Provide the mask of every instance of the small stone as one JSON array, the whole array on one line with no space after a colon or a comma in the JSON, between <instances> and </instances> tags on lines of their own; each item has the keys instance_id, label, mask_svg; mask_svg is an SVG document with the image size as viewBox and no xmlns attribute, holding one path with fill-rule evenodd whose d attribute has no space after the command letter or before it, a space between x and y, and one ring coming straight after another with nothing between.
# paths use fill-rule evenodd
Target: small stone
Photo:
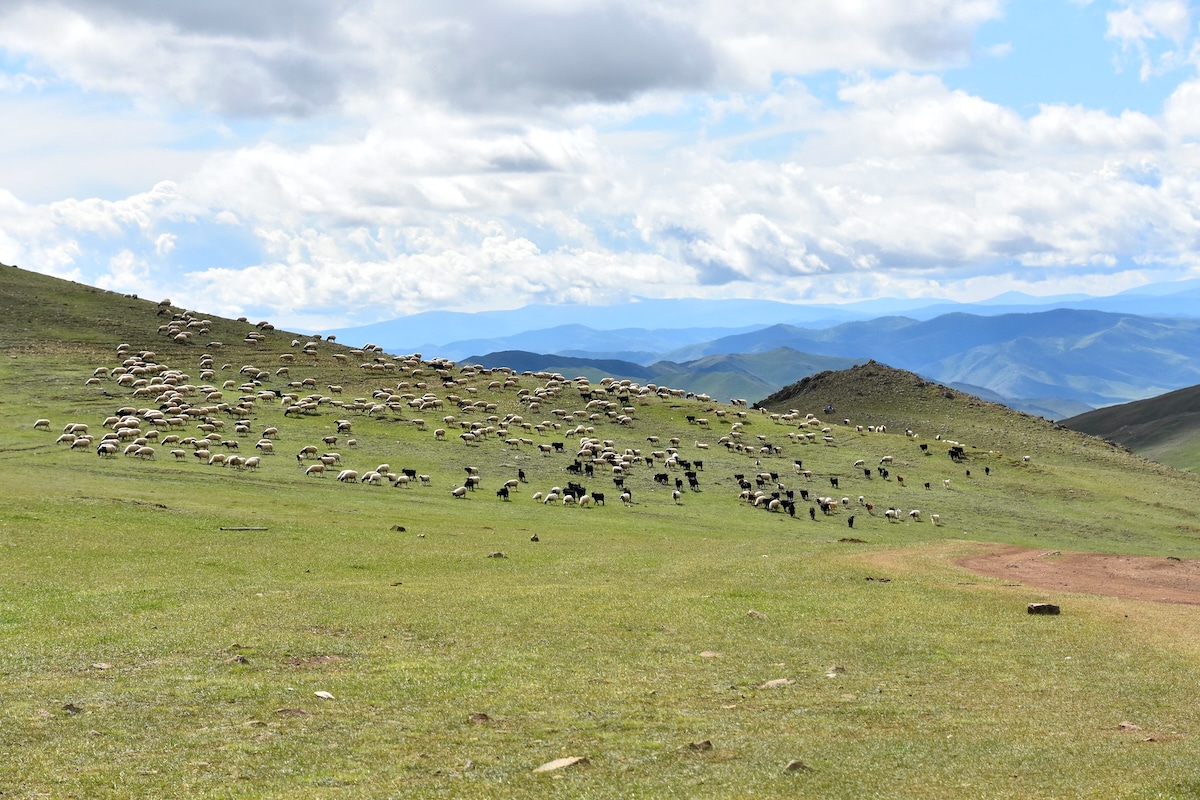
<instances>
[{"instance_id":1,"label":"small stone","mask_svg":"<svg viewBox=\"0 0 1200 800\"><path fill-rule=\"evenodd\" d=\"M73 703L68 702L62 706L62 710L69 714L76 714L81 713L83 709Z\"/></svg>"},{"instance_id":2,"label":"small stone","mask_svg":"<svg viewBox=\"0 0 1200 800\"><path fill-rule=\"evenodd\" d=\"M767 615L757 610L751 609L745 615L752 618L761 619L767 619Z\"/></svg>"},{"instance_id":3,"label":"small stone","mask_svg":"<svg viewBox=\"0 0 1200 800\"><path fill-rule=\"evenodd\" d=\"M237 654L232 657L225 660L225 663L230 664L245 664L249 663L247 657L241 654Z\"/></svg>"},{"instance_id":4,"label":"small stone","mask_svg":"<svg viewBox=\"0 0 1200 800\"><path fill-rule=\"evenodd\" d=\"M836 665L829 668L825 674L829 678L835 678L845 673L846 669L844 666Z\"/></svg>"},{"instance_id":5,"label":"small stone","mask_svg":"<svg viewBox=\"0 0 1200 800\"><path fill-rule=\"evenodd\" d=\"M688 749L695 751L703 752L712 750L713 746L711 741L706 739L698 742L693 742L688 744Z\"/></svg>"},{"instance_id":6,"label":"small stone","mask_svg":"<svg viewBox=\"0 0 1200 800\"><path fill-rule=\"evenodd\" d=\"M550 772L574 766L586 766L591 762L585 757L565 757L543 764L532 771L535 773L543 773Z\"/></svg>"},{"instance_id":7,"label":"small stone","mask_svg":"<svg viewBox=\"0 0 1200 800\"><path fill-rule=\"evenodd\" d=\"M714 651L702 651L699 655L704 658L716 658L723 657L721 653Z\"/></svg>"},{"instance_id":8,"label":"small stone","mask_svg":"<svg viewBox=\"0 0 1200 800\"><path fill-rule=\"evenodd\" d=\"M777 678L760 684L759 688L766 689L781 688L792 685L796 682L788 678Z\"/></svg>"},{"instance_id":9,"label":"small stone","mask_svg":"<svg viewBox=\"0 0 1200 800\"><path fill-rule=\"evenodd\" d=\"M477 723L483 723L491 721L489 715L483 712L475 712L469 715L469 721Z\"/></svg>"},{"instance_id":10,"label":"small stone","mask_svg":"<svg viewBox=\"0 0 1200 800\"><path fill-rule=\"evenodd\" d=\"M112 669L113 665L111 663L103 662L100 662L91 664L91 668L99 670L108 670Z\"/></svg>"},{"instance_id":11,"label":"small stone","mask_svg":"<svg viewBox=\"0 0 1200 800\"><path fill-rule=\"evenodd\" d=\"M491 553L486 557L491 558L502 559L508 557L504 553L500 551L495 552Z\"/></svg>"},{"instance_id":12,"label":"small stone","mask_svg":"<svg viewBox=\"0 0 1200 800\"><path fill-rule=\"evenodd\" d=\"M1121 730L1133 731L1137 731L1141 730L1141 727L1134 723L1126 721L1121 721L1123 722L1118 723L1117 728Z\"/></svg>"},{"instance_id":13,"label":"small stone","mask_svg":"<svg viewBox=\"0 0 1200 800\"><path fill-rule=\"evenodd\" d=\"M536 533L532 535L531 534L530 541L532 542L536 542L541 541Z\"/></svg>"},{"instance_id":14,"label":"small stone","mask_svg":"<svg viewBox=\"0 0 1200 800\"><path fill-rule=\"evenodd\" d=\"M391 527L391 531L406 532L405 526L396 524Z\"/></svg>"},{"instance_id":15,"label":"small stone","mask_svg":"<svg viewBox=\"0 0 1200 800\"><path fill-rule=\"evenodd\" d=\"M311 713L303 709L302 708L291 708L283 708L277 709L274 713L288 716L311 717Z\"/></svg>"},{"instance_id":16,"label":"small stone","mask_svg":"<svg viewBox=\"0 0 1200 800\"><path fill-rule=\"evenodd\" d=\"M794 759L787 764L784 769L789 772L798 771L810 771L812 768L807 765L802 761L798 759Z\"/></svg>"},{"instance_id":17,"label":"small stone","mask_svg":"<svg viewBox=\"0 0 1200 800\"><path fill-rule=\"evenodd\" d=\"M1049 603L1030 603L1027 607L1027 613L1031 614L1046 615L1056 615L1060 614L1060 608L1058 605Z\"/></svg>"},{"instance_id":18,"label":"small stone","mask_svg":"<svg viewBox=\"0 0 1200 800\"><path fill-rule=\"evenodd\" d=\"M314 692L314 696L324 700L333 700L336 698L331 693L327 691L322 690Z\"/></svg>"}]
</instances>

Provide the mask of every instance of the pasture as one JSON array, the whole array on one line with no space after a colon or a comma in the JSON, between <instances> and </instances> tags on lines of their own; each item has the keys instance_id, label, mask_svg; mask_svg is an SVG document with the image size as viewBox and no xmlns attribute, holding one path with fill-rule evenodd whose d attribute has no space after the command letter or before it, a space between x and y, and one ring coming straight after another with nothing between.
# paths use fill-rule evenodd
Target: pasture
<instances>
[{"instance_id":1,"label":"pasture","mask_svg":"<svg viewBox=\"0 0 1200 800\"><path fill-rule=\"evenodd\" d=\"M178 342L157 330L181 311L4 267L0 271L0 470L0 791L7 797L482 797L1190 797L1200 792L1200 711L1191 698L1200 673L1197 608L1057 592L971 574L953 563L985 542L1185 559L1200 557L1197 477L1164 468L1093 440L971 399L842 372L824 377L820 401L791 419L679 394L577 383L567 376L488 374L424 360L418 365L320 340L304 355L305 337L211 316L204 338ZM111 376L88 385L95 371L148 351L197 389L182 399L196 413L182 429L148 424L142 412L165 405L170 383L138 396ZM68 423L85 423L98 444L106 419L127 405L158 438L153 459L55 443ZM224 423L214 453L252 455L264 429L279 428L257 471L172 456L165 436L197 437L204 417ZM768 472L796 496L796 517L743 501L736 478ZM368 472L383 464L430 476L407 487L336 481L338 468ZM676 437L680 458L697 461L698 490L671 494L684 469L644 460ZM639 454L621 474L579 448L587 436ZM575 480L606 503L582 507L531 499ZM308 444L341 457L322 478L295 455ZM828 515L798 497L801 490L840 501ZM1033 600L1062 604L1058 617L1026 615ZM238 399L247 395L247 435L233 435ZM314 409L291 411L285 393L321 398ZM495 492L521 469L527 477L505 502ZM538 766L570 756L587 762L539 774ZM951 462L942 441L962 442L967 461ZM475 468L480 488L452 496ZM247 391L247 364L269 374ZM203 355L212 355L214 379L200 379ZM890 455L888 478L853 465L878 466ZM884 518L889 505L906 512L899 523ZM430 394L442 408L410 405ZM632 492L624 505L615 476ZM459 438L475 423L476 443Z\"/></svg>"}]
</instances>

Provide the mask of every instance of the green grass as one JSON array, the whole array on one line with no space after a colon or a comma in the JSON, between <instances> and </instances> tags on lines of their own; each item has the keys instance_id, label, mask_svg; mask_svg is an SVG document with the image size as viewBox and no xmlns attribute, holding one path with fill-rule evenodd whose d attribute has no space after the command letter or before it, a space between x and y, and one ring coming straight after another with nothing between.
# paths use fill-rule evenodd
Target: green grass
<instances>
[{"instance_id":1,"label":"green grass","mask_svg":"<svg viewBox=\"0 0 1200 800\"><path fill-rule=\"evenodd\" d=\"M951 559L982 542L1191 558L1200 556L1197 480L1037 420L969 401L858 384L836 414L893 430L874 435L835 424L836 447L798 444L786 436L797 429L751 413L744 439L766 436L784 451L762 461L790 486L825 493L836 475L842 495L941 514L945 524L890 524L859 509L813 520L758 511L739 501L733 474L758 472L755 459L717 446L730 418L687 398L637 402L634 424L598 423L596 436L648 452L647 436L679 436L684 456L703 458L702 490L675 504L645 466L627 476L637 503L623 508L607 475L583 481L608 495L607 506L584 509L534 503L530 493L566 483L572 457L507 447L495 436L478 447L433 439L443 414L482 420L486 413L390 411L378 419L324 405L316 415L285 418L278 404L259 403L240 450L248 454L264 426L279 426L278 453L246 474L187 461L110 459L52 444L66 421L99 423L130 397L110 381L84 386L96 365L116 365L115 344L127 341L198 378L199 345L172 345L156 335L155 305L0 269L0 339L0 386L0 768L2 796L575 797L1189 797L1200 788L1197 706L1190 699L1200 673L1200 627L1193 609L1034 589L965 573ZM353 418L357 448L336 445L347 466L363 471L383 462L432 475L431 488L393 489L304 477L293 454L329 433L338 417ZM260 348L240 343L246 324L212 318L225 380L247 361L274 371L293 336L279 331ZM317 359L294 365L289 379L344 384L347 400L407 378L337 365L324 342ZM477 395L535 422L582 405L572 388L534 414L481 377ZM968 465L921 453L904 426L972 444ZM450 497L468 465L480 468L484 486L464 501ZM853 460L875 464L893 454L893 480L864 479ZM507 504L494 490L520 467L531 479ZM537 776L535 766L574 754L591 764ZM1058 618L1026 615L1033 599L1063 604ZM817 474L811 485L790 471L795 458ZM686 423L688 414L712 419L711 432ZM31 430L39 416L52 419L52 433ZM784 772L793 758L811 769Z\"/></svg>"}]
</instances>

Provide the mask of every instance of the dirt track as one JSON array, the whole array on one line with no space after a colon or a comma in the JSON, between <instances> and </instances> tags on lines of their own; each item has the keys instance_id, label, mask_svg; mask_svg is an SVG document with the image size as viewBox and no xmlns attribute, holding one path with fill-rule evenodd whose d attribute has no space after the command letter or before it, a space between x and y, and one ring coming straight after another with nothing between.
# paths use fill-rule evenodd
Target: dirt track
<instances>
[{"instance_id":1,"label":"dirt track","mask_svg":"<svg viewBox=\"0 0 1200 800\"><path fill-rule=\"evenodd\" d=\"M1200 605L1200 561L1195 561L1143 556L1119 556L1104 554L1033 550L1011 546L997 546L980 553L956 559L955 563L974 572L1010 580L1031 586L1066 592L1088 593L1167 603Z\"/></svg>"}]
</instances>

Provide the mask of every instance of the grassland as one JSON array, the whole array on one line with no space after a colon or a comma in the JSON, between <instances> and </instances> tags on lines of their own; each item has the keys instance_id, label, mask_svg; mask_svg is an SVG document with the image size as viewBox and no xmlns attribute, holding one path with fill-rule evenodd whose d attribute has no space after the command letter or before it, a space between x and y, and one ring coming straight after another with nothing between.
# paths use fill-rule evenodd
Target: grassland
<instances>
[{"instance_id":1,"label":"grassland","mask_svg":"<svg viewBox=\"0 0 1200 800\"><path fill-rule=\"evenodd\" d=\"M546 387L547 379L522 375L516 388L488 389L492 375L426 388L443 399L472 385L496 412L394 408L373 415L324 402L316 413L286 416L279 402L258 401L239 450L248 455L264 427L278 426L277 450L258 471L237 471L187 460L107 458L53 443L67 422L99 423L122 405L151 406L111 380L84 385L97 366L116 367L122 342L198 379L201 353L216 355L218 387L248 362L274 373L294 336L270 330L261 345L242 341L252 324L214 318L206 341L178 344L158 334L158 305L3 267L0 272L0 721L0 790L4 797L543 797L1190 797L1200 793L1200 710L1193 697L1200 671L1197 609L1035 589L965 573L952 559L986 542L1191 559L1200 556L1200 481L1093 440L873 365L809 382L802 413L835 404L832 446L796 442L797 428L753 412L744 419L744 440L779 445L779 455L745 455L719 446L738 410L686 397L611 399L634 408L633 422L595 421L596 436L649 453L648 436L678 437L684 457L704 459L700 489L674 501L645 465L629 470L634 505L623 507L607 473L582 481L609 496L605 506L584 509L533 502L530 493L566 483L578 436L520 432L539 443L567 441L566 453L547 456L492 435L476 447L431 433L445 413L477 422L514 412L539 423L585 404L570 384L533 414L517 393ZM351 418L357 447L337 442L345 466L366 470L384 462L430 475L431 487L391 488L305 477L294 453L334 432L335 419ZM334 360L342 346L325 342L260 388L287 391L290 380L344 386L344 403L418 379ZM740 499L733 475L774 469L788 487L851 496L851 508L813 520L754 509ZM857 505L858 494L875 504L940 514L944 523L890 523ZM939 445L919 451L937 435L966 444L969 463L955 466ZM484 485L461 501L450 496L470 465L479 468ZM864 477L853 461L877 462L893 455L892 478ZM563 756L585 756L590 763L542 775L534 768ZM494 492L519 469L530 479L506 504ZM1024 605L1038 599L1062 604L1060 617L1028 616ZM791 470L797 458L815 473L811 484ZM858 425L887 424L889 433L857 432ZM41 416L53 421L51 432L31 429Z\"/></svg>"}]
</instances>

